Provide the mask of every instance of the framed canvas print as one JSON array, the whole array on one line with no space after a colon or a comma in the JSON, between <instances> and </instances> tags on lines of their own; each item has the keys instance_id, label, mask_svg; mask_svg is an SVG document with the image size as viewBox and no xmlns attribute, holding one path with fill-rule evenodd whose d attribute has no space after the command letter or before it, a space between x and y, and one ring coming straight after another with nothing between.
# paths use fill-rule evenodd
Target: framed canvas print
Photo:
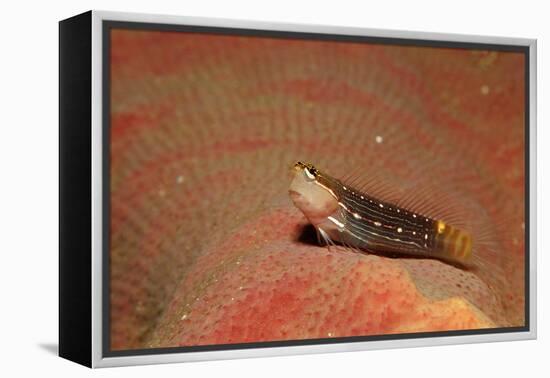
<instances>
[{"instance_id":1,"label":"framed canvas print","mask_svg":"<svg viewBox=\"0 0 550 378\"><path fill-rule=\"evenodd\" d=\"M536 338L535 262L535 129L536 41L527 39L441 34L91 11L60 22L60 356L95 367L525 339Z\"/></svg>"}]
</instances>

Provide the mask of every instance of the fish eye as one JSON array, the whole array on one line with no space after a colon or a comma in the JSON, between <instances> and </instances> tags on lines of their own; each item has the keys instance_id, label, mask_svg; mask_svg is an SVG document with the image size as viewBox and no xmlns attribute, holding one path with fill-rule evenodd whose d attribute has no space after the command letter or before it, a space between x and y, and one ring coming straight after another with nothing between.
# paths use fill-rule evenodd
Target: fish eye
<instances>
[{"instance_id":1,"label":"fish eye","mask_svg":"<svg viewBox=\"0 0 550 378\"><path fill-rule=\"evenodd\" d=\"M317 174L317 170L314 168L307 168L307 166L304 170L305 175L307 180L310 181L316 180L315 179Z\"/></svg>"}]
</instances>

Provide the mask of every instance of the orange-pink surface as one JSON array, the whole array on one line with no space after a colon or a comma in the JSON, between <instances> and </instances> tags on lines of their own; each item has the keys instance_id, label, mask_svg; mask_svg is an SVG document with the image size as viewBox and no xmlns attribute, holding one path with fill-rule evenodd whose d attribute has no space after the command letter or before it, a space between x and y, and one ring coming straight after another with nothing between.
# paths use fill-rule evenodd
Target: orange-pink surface
<instances>
[{"instance_id":1,"label":"orange-pink surface","mask_svg":"<svg viewBox=\"0 0 550 378\"><path fill-rule=\"evenodd\" d=\"M524 324L524 59L520 53L456 49L446 49L198 34L113 30L111 42L111 344L116 349L263 341L514 326ZM309 161L337 177L361 166L402 191L421 185L450 194L453 203L485 227L473 230L474 237L489 239L491 247L478 248L486 263L471 272L436 260L396 258L322 247L302 239L305 220L288 198L289 168L297 160Z\"/></svg>"}]
</instances>

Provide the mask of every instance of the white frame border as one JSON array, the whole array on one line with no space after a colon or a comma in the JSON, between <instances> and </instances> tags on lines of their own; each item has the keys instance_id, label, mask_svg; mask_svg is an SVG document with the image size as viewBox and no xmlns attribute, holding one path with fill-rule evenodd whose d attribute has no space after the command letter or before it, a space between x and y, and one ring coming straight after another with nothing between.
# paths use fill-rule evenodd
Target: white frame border
<instances>
[{"instance_id":1,"label":"white frame border","mask_svg":"<svg viewBox=\"0 0 550 378\"><path fill-rule=\"evenodd\" d=\"M294 24L224 19L101 11L92 11L92 262L92 367L106 367L243 358L383 349L519 340L536 339L536 232L537 228L536 133L536 39L531 39L421 32L373 29L305 24ZM530 332L497 333L493 334L431 337L412 339L355 342L335 344L310 345L178 353L154 354L136 356L102 357L102 219L102 199L103 183L102 176L102 102L102 24L103 20L235 28L348 35L423 40L510 45L529 47L530 63L529 71L530 92L529 96L530 164L529 169L530 189L529 266Z\"/></svg>"}]
</instances>

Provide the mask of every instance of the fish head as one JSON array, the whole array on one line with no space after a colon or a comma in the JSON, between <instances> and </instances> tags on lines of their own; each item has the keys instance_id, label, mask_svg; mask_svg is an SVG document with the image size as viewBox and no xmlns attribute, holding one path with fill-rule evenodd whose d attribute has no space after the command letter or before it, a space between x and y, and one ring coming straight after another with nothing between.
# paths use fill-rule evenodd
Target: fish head
<instances>
[{"instance_id":1,"label":"fish head","mask_svg":"<svg viewBox=\"0 0 550 378\"><path fill-rule=\"evenodd\" d=\"M295 206L300 209L312 224L316 226L324 221L338 209L338 201L332 189L324 182L322 173L311 164L298 161L292 168L291 171L292 180L289 189L289 195Z\"/></svg>"}]
</instances>

